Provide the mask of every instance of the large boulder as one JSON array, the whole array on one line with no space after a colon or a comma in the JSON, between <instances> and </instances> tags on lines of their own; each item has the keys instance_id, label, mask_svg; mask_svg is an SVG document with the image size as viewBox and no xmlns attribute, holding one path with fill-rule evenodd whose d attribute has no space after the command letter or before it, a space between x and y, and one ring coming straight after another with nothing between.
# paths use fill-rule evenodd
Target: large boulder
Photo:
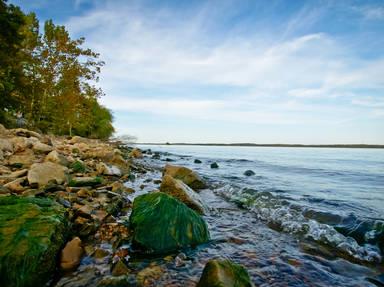
<instances>
[{"instance_id":1,"label":"large boulder","mask_svg":"<svg viewBox=\"0 0 384 287\"><path fill-rule=\"evenodd\" d=\"M247 271L243 266L234 263L229 260L210 260L206 265L204 269L201 277L196 287L249 287L253 286Z\"/></svg>"},{"instance_id":2,"label":"large boulder","mask_svg":"<svg viewBox=\"0 0 384 287\"><path fill-rule=\"evenodd\" d=\"M35 153L47 154L53 150L53 147L49 145L42 143L39 141L34 143L32 148Z\"/></svg>"},{"instance_id":3,"label":"large boulder","mask_svg":"<svg viewBox=\"0 0 384 287\"><path fill-rule=\"evenodd\" d=\"M171 165L167 164L164 169L163 174L164 175L168 175L173 177L182 181L190 187L195 190L201 189L206 187L206 185L204 181L197 173L192 170L182 166Z\"/></svg>"},{"instance_id":4,"label":"large boulder","mask_svg":"<svg viewBox=\"0 0 384 287\"><path fill-rule=\"evenodd\" d=\"M36 185L39 187L43 186L51 182L56 182L57 184L61 184L65 182L67 178L66 174L67 168L61 165L55 163L49 162L42 163L37 163L33 164L28 172L27 178L30 185Z\"/></svg>"},{"instance_id":5,"label":"large boulder","mask_svg":"<svg viewBox=\"0 0 384 287\"><path fill-rule=\"evenodd\" d=\"M168 175L163 175L162 182L160 187L160 191L172 196L176 198L184 203L189 207L201 214L204 214L208 210L203 201L199 195L180 180L174 178Z\"/></svg>"},{"instance_id":6,"label":"large boulder","mask_svg":"<svg viewBox=\"0 0 384 287\"><path fill-rule=\"evenodd\" d=\"M44 286L54 273L58 254L65 241L65 235L68 230L68 226L64 208L48 199L32 198L24 198L10 196L6 197L0 197L0 286L17 287L23 287Z\"/></svg>"},{"instance_id":7,"label":"large boulder","mask_svg":"<svg viewBox=\"0 0 384 287\"><path fill-rule=\"evenodd\" d=\"M203 218L194 211L178 200L164 193L158 192L154 192L136 197L134 201L131 215L129 221L133 236L132 237L133 246L139 249L143 249L147 252L158 254L174 251L184 247L193 246L209 241L210 237L207 226Z\"/></svg>"}]
</instances>

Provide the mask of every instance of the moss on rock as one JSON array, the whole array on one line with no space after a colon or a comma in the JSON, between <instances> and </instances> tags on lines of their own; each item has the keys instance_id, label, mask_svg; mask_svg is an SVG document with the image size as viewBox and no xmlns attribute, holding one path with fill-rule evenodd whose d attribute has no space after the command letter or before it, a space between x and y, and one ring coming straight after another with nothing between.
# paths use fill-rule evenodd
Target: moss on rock
<instances>
[{"instance_id":1,"label":"moss on rock","mask_svg":"<svg viewBox=\"0 0 384 287\"><path fill-rule=\"evenodd\" d=\"M158 254L173 251L184 247L193 246L207 242L210 238L207 226L203 218L194 211L178 200L164 193L156 192L139 196L134 200L132 213L130 217L130 227L133 232L133 244L137 247L143 248L147 251Z\"/></svg>"},{"instance_id":2,"label":"moss on rock","mask_svg":"<svg viewBox=\"0 0 384 287\"><path fill-rule=\"evenodd\" d=\"M236 264L229 260L210 260L206 265L204 269L201 277L197 287L249 287L253 286L247 271L243 266Z\"/></svg>"},{"instance_id":3,"label":"moss on rock","mask_svg":"<svg viewBox=\"0 0 384 287\"><path fill-rule=\"evenodd\" d=\"M43 286L49 279L52 275L55 269L57 256L61 248L64 243L68 226L64 208L49 199L35 198L0 197L0 286L16 287L39 286Z\"/></svg>"}]
</instances>

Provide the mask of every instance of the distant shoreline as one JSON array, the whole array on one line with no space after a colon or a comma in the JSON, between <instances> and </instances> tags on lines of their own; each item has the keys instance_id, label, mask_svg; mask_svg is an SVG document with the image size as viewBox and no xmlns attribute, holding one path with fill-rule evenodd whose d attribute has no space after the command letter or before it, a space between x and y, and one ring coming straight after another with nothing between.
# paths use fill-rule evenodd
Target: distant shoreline
<instances>
[{"instance_id":1,"label":"distant shoreline","mask_svg":"<svg viewBox=\"0 0 384 287\"><path fill-rule=\"evenodd\" d=\"M164 143L134 143L137 145L158 145L181 146L229 146L240 147L283 147L316 148L361 148L380 149L384 149L384 145L359 144L339 144L317 145L293 144L264 144L242 143L233 143L229 144L217 143Z\"/></svg>"}]
</instances>

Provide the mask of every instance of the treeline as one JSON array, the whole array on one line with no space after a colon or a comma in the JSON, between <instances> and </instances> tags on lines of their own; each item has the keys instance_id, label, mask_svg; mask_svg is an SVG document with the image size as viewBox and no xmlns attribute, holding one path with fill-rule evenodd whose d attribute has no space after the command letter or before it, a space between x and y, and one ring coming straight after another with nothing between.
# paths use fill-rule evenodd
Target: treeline
<instances>
[{"instance_id":1,"label":"treeline","mask_svg":"<svg viewBox=\"0 0 384 287\"><path fill-rule=\"evenodd\" d=\"M98 99L103 95L103 91L96 86L101 68L104 64L99 58L99 54L89 49L83 48L84 38L72 39L64 26L56 25L50 20L45 22L43 31L40 31L39 22L34 13L24 14L19 7L6 3L6 0L0 0L0 122L8 127L23 126L47 133L51 133L59 135L76 135L99 138L108 138L114 131L112 124L112 115L110 111L98 103Z\"/></svg>"}]
</instances>

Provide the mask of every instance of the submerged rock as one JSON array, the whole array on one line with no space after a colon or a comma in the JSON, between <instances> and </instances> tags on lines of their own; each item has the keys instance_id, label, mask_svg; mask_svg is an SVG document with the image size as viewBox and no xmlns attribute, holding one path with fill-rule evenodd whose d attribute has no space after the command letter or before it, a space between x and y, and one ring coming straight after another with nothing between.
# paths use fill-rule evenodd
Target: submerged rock
<instances>
[{"instance_id":1,"label":"submerged rock","mask_svg":"<svg viewBox=\"0 0 384 287\"><path fill-rule=\"evenodd\" d=\"M245 176L251 176L255 175L255 172L251 170L246 170L244 173Z\"/></svg>"},{"instance_id":2,"label":"submerged rock","mask_svg":"<svg viewBox=\"0 0 384 287\"><path fill-rule=\"evenodd\" d=\"M212 169L216 169L219 168L219 165L215 162L210 165L210 166Z\"/></svg>"},{"instance_id":3,"label":"submerged rock","mask_svg":"<svg viewBox=\"0 0 384 287\"><path fill-rule=\"evenodd\" d=\"M132 212L129 220L131 229L133 234L132 240L135 247L142 248L149 252L156 253L164 253L176 250L184 247L193 246L207 242L210 238L208 229L204 220L194 211L189 208L183 203L176 199L164 193L157 192L139 196L134 200Z\"/></svg>"},{"instance_id":4,"label":"submerged rock","mask_svg":"<svg viewBox=\"0 0 384 287\"><path fill-rule=\"evenodd\" d=\"M204 269L201 277L196 287L249 287L253 286L247 271L243 266L236 264L229 260L210 260L206 265Z\"/></svg>"},{"instance_id":5,"label":"submerged rock","mask_svg":"<svg viewBox=\"0 0 384 287\"><path fill-rule=\"evenodd\" d=\"M206 187L206 184L202 178L194 171L188 168L181 166L171 165L167 164L164 169L163 175L168 175L172 177L180 180L190 187L195 190L201 189Z\"/></svg>"},{"instance_id":6,"label":"submerged rock","mask_svg":"<svg viewBox=\"0 0 384 287\"><path fill-rule=\"evenodd\" d=\"M206 213L207 209L200 196L190 188L183 182L168 175L164 175L160 188L160 191L172 196L176 198L184 203L189 207L202 214Z\"/></svg>"},{"instance_id":7,"label":"submerged rock","mask_svg":"<svg viewBox=\"0 0 384 287\"><path fill-rule=\"evenodd\" d=\"M65 215L65 209L60 205L48 199L34 198L9 197L0 197L0 286L18 287L29 286L45 286L45 284L51 277L55 269L57 256L65 240L65 235L68 230L67 219Z\"/></svg>"}]
</instances>

